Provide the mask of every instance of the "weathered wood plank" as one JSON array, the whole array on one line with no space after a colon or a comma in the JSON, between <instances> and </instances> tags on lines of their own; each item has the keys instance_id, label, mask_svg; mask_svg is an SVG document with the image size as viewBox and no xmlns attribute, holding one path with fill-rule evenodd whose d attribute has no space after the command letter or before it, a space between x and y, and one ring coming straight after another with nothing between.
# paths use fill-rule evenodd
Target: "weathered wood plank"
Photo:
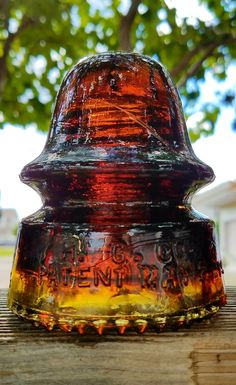
<instances>
[{"instance_id":1,"label":"weathered wood plank","mask_svg":"<svg viewBox=\"0 0 236 385\"><path fill-rule=\"evenodd\" d=\"M93 385L218 385L236 385L236 288L229 288L228 293L228 304L212 319L194 325L189 329L183 329L178 331L158 334L151 331L143 335L138 335L132 331L123 336L119 336L115 333L105 335L101 337L94 334L87 336L79 336L74 332L67 334L58 330L49 332L41 328L35 328L28 322L22 321L8 311L6 304L6 292L1 292L0 311L0 385L74 385L80 384Z\"/></svg>"}]
</instances>

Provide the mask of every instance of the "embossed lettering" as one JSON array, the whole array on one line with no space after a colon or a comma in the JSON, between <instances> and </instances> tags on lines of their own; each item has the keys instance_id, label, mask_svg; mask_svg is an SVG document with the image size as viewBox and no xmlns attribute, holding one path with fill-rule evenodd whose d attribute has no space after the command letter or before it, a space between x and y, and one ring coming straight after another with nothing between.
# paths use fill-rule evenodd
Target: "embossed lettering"
<instances>
[{"instance_id":1,"label":"embossed lettering","mask_svg":"<svg viewBox=\"0 0 236 385\"><path fill-rule=\"evenodd\" d=\"M75 234L64 243L57 241L57 247L61 246L61 260L54 260L53 255L52 246L48 249L43 258L44 264L41 263L40 272L40 279L43 280L47 276L55 287L61 285L84 288L93 286L98 287L99 285L107 287L113 285L118 288L122 288L125 284L135 282L142 288L146 289L157 290L162 287L165 290L175 290L179 287L187 286L191 277L199 270L198 265L194 265L193 260L198 261L199 254L194 247L194 241L187 239L174 239L166 241L160 241L156 239L148 239L147 242L137 242L130 247L128 245L117 240L112 243L110 238L104 246L106 253L102 247L99 253L89 257L87 249L87 244L84 237ZM91 267L89 260L96 262Z\"/></svg>"},{"instance_id":2,"label":"embossed lettering","mask_svg":"<svg viewBox=\"0 0 236 385\"><path fill-rule=\"evenodd\" d=\"M114 269L114 273L116 274L116 285L119 289L120 288L123 286L124 273L124 269L121 267Z\"/></svg>"},{"instance_id":3,"label":"embossed lettering","mask_svg":"<svg viewBox=\"0 0 236 385\"><path fill-rule=\"evenodd\" d=\"M166 243L157 243L156 246L156 256L159 261L163 263L167 263L170 262L173 256L172 245L172 243L168 242L164 242Z\"/></svg>"},{"instance_id":4,"label":"embossed lettering","mask_svg":"<svg viewBox=\"0 0 236 385\"><path fill-rule=\"evenodd\" d=\"M88 287L90 286L90 282L88 281L88 277L84 273L90 272L90 267L88 267L81 269L81 267L78 271L78 287Z\"/></svg>"},{"instance_id":5,"label":"embossed lettering","mask_svg":"<svg viewBox=\"0 0 236 385\"><path fill-rule=\"evenodd\" d=\"M158 268L154 265L149 266L145 265L140 265L139 267L140 275L140 279L141 287L144 288L156 288L158 285L159 280L158 273Z\"/></svg>"},{"instance_id":6,"label":"embossed lettering","mask_svg":"<svg viewBox=\"0 0 236 385\"><path fill-rule=\"evenodd\" d=\"M94 285L97 286L99 285L99 280L101 281L104 286L110 286L111 284L111 268L108 266L105 273L100 269L96 267L94 270Z\"/></svg>"}]
</instances>

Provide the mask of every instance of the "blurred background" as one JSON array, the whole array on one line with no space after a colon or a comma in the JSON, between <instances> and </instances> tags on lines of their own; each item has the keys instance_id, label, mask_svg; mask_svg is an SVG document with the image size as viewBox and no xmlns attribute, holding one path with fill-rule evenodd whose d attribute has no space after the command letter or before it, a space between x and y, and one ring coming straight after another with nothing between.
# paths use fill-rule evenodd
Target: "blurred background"
<instances>
[{"instance_id":1,"label":"blurred background","mask_svg":"<svg viewBox=\"0 0 236 385\"><path fill-rule=\"evenodd\" d=\"M214 168L216 180L197 194L193 201L194 208L215 219L225 271L226 284L236 284L236 82L236 0L156 0L46 0L0 0L0 195L0 288L8 287L13 254L19 220L40 208L40 200L35 192L21 183L18 176L23 166L34 159L42 150L46 140L55 99L61 81L67 71L82 57L108 51L133 51L145 54L161 62L167 67L179 90L190 136L194 150L198 157Z\"/></svg>"}]
</instances>

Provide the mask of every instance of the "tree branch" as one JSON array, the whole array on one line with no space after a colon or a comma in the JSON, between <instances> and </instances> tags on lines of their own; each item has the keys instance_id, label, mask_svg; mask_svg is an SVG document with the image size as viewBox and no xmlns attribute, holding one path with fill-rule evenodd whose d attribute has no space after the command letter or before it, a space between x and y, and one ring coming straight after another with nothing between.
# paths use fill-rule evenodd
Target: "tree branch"
<instances>
[{"instance_id":1,"label":"tree branch","mask_svg":"<svg viewBox=\"0 0 236 385\"><path fill-rule=\"evenodd\" d=\"M185 85L188 79L196 74L202 65L205 60L214 52L214 50L223 44L229 43L236 40L236 39L228 34L226 34L222 39L213 41L204 47L205 46L201 46L194 48L191 52L190 50L189 55L186 55L178 67L182 70L185 68L190 61L199 51L203 51L203 53L201 57L198 61L194 63L186 70L184 74L177 83L177 87L181 88ZM173 75L174 70L170 73Z\"/></svg>"},{"instance_id":2,"label":"tree branch","mask_svg":"<svg viewBox=\"0 0 236 385\"><path fill-rule=\"evenodd\" d=\"M6 30L8 30L9 22L9 0L2 0L1 7L3 18L4 25L3 25Z\"/></svg>"},{"instance_id":3,"label":"tree branch","mask_svg":"<svg viewBox=\"0 0 236 385\"><path fill-rule=\"evenodd\" d=\"M127 15L122 16L121 18L119 32L119 41L120 49L124 51L130 51L132 50L131 37L131 30L133 22L137 12L138 7L142 0L131 0L131 5L128 11Z\"/></svg>"},{"instance_id":4,"label":"tree branch","mask_svg":"<svg viewBox=\"0 0 236 385\"><path fill-rule=\"evenodd\" d=\"M215 42L214 47L215 49L216 47L221 45L227 43L236 39L236 36L230 34L226 34L226 33L220 35L220 33L216 34L214 42L206 43L200 44L194 48L190 51L187 52L183 57L179 64L174 68L170 71L172 77L175 78L179 76L183 70L184 70L189 67L189 63L191 63L192 58L201 51L207 49L213 45L211 44Z\"/></svg>"},{"instance_id":5,"label":"tree branch","mask_svg":"<svg viewBox=\"0 0 236 385\"><path fill-rule=\"evenodd\" d=\"M5 42L3 49L3 54L0 58L0 99L1 101L1 96L5 86L7 74L7 57L9 53L12 44L14 40L18 37L20 33L24 30L30 25L34 23L33 19L27 18L23 18L22 22L18 29L15 33L12 33L8 32L8 36Z\"/></svg>"},{"instance_id":6,"label":"tree branch","mask_svg":"<svg viewBox=\"0 0 236 385\"><path fill-rule=\"evenodd\" d=\"M22 22L18 29L15 33L9 33L7 39L6 39L3 51L3 57L8 55L11 45L15 38L19 36L18 35L30 25L33 24L34 21L32 19L28 18L23 18Z\"/></svg>"},{"instance_id":7,"label":"tree branch","mask_svg":"<svg viewBox=\"0 0 236 385\"><path fill-rule=\"evenodd\" d=\"M184 55L182 59L180 62L177 66L170 71L171 76L174 78L178 77L178 76L187 66L191 60L199 51L199 50L203 48L200 46L198 46L196 47L190 51L187 52L185 56Z\"/></svg>"}]
</instances>

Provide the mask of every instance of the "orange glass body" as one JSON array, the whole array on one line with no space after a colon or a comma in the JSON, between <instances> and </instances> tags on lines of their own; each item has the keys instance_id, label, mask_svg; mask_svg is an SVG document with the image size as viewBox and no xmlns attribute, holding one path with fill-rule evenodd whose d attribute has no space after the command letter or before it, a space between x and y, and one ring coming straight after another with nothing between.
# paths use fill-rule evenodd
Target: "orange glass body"
<instances>
[{"instance_id":1,"label":"orange glass body","mask_svg":"<svg viewBox=\"0 0 236 385\"><path fill-rule=\"evenodd\" d=\"M22 170L21 179L41 194L43 202L42 208L21 222L11 278L9 294L9 307L20 316L45 325L50 331L55 325L69 331L75 328L82 334L92 326L101 334L106 329L117 327L122 334L129 326L143 332L148 325L160 329L180 326L213 314L225 303L225 296L221 264L215 242L214 223L191 208L191 196L199 188L213 179L213 171L195 156L190 144L177 92L163 66L147 57L136 54L110 53L95 56L81 61L69 73L64 80L58 95L47 143L41 155Z\"/></svg>"}]
</instances>

